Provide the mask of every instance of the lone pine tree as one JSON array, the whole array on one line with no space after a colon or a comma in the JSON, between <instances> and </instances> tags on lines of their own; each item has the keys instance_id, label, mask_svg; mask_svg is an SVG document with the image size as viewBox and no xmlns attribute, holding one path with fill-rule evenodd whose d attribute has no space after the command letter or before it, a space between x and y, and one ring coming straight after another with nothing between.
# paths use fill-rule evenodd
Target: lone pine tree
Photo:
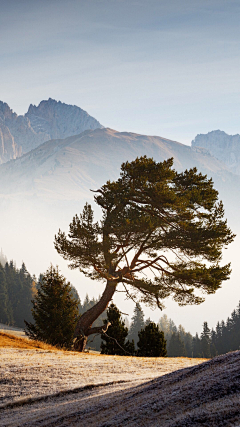
<instances>
[{"instance_id":1,"label":"lone pine tree","mask_svg":"<svg viewBox=\"0 0 240 427\"><path fill-rule=\"evenodd\" d=\"M82 352L85 347L88 336L101 330L92 327L93 322L105 310L112 298L120 282L129 296L151 306L157 305L162 310L164 298L171 297L181 305L190 304L200 304L204 299L194 293L195 289L209 294L215 293L223 281L228 279L230 274L230 264L220 266L222 248L232 242L234 236L224 219L224 211L222 202L218 202L218 193L213 187L213 182L194 168L179 174L173 168L173 158L159 163L150 158L143 157L122 164L120 178L114 182L109 181L95 192L95 202L102 208L102 222L94 222L92 206L86 203L82 213L75 216L70 224L70 230L68 236L60 230L55 239L55 248L65 259L70 261L70 268L77 268L89 278L106 281L106 287L98 303L82 315L78 322L75 332L76 339L75 348ZM148 270L151 276L147 275Z\"/></svg>"},{"instance_id":2,"label":"lone pine tree","mask_svg":"<svg viewBox=\"0 0 240 427\"><path fill-rule=\"evenodd\" d=\"M71 347L73 340L74 330L79 316L78 307L79 301L72 295L72 288L69 282L66 282L65 278L59 273L58 269L51 266L42 277L39 286L38 291L33 301L33 307L32 312L34 323L32 323L25 321L26 326L25 331L28 336L33 339L43 341L49 344L67 348Z\"/></svg>"}]
</instances>

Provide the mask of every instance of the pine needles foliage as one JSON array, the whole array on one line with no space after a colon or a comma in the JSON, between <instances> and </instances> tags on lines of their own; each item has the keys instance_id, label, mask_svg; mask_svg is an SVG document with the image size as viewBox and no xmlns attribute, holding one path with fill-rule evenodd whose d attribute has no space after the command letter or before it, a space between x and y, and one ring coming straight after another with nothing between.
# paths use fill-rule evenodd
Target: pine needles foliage
<instances>
[{"instance_id":1,"label":"pine needles foliage","mask_svg":"<svg viewBox=\"0 0 240 427\"><path fill-rule=\"evenodd\" d=\"M157 162L145 156L122 164L119 180L109 181L95 192L95 201L102 210L102 221L94 222L94 213L90 204L86 203L81 214L73 216L68 235L60 230L55 239L55 248L66 260L70 261L69 268L76 269L92 279L106 282L106 288L102 297L95 307L83 314L77 325L76 332L79 342L79 351L84 348L87 336L94 332L93 323L106 308L119 284L122 284L128 298L162 309L166 298L172 297L179 305L200 304L205 300L201 295L215 293L230 276L231 271L230 264L222 265L222 249L232 242L235 237L224 218L224 210L222 202L218 200L218 192L214 189L213 182L195 168L179 173L173 169L173 159Z\"/></svg>"},{"instance_id":2,"label":"pine needles foliage","mask_svg":"<svg viewBox=\"0 0 240 427\"><path fill-rule=\"evenodd\" d=\"M186 351L184 343L180 336L180 333L173 332L172 337L171 335L168 351L168 356L171 357L185 357L186 355Z\"/></svg>"},{"instance_id":3,"label":"pine needles foliage","mask_svg":"<svg viewBox=\"0 0 240 427\"><path fill-rule=\"evenodd\" d=\"M33 301L33 307L32 312L34 323L32 323L25 321L26 326L25 331L28 336L32 339L41 341L62 348L71 348L75 327L79 316L78 307L79 301L72 295L72 288L70 284L59 272L58 268L51 266L43 276L39 286L38 291Z\"/></svg>"},{"instance_id":4,"label":"pine needles foliage","mask_svg":"<svg viewBox=\"0 0 240 427\"><path fill-rule=\"evenodd\" d=\"M105 319L104 323L110 322L111 324L108 329L107 334L101 334L102 341L101 346L101 354L116 355L133 355L135 351L134 350L134 341L128 342L130 341L125 342L128 334L128 329L125 324L121 317L121 314L117 307L112 303L111 303L107 311L107 319Z\"/></svg>"},{"instance_id":5,"label":"pine needles foliage","mask_svg":"<svg viewBox=\"0 0 240 427\"><path fill-rule=\"evenodd\" d=\"M159 330L159 327L153 322L149 322L138 334L139 340L137 344L138 349L137 352L137 356L146 357L163 357L167 356L166 343L163 332Z\"/></svg>"}]
</instances>

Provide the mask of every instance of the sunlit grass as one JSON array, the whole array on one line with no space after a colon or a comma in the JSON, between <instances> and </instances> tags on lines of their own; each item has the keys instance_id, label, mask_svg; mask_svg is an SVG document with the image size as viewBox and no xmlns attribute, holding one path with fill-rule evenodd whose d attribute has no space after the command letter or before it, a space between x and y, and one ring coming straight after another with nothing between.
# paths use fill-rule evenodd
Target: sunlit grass
<instances>
[{"instance_id":1,"label":"sunlit grass","mask_svg":"<svg viewBox=\"0 0 240 427\"><path fill-rule=\"evenodd\" d=\"M54 350L61 350L58 348L39 341L36 341L25 338L21 338L9 333L0 332L0 347L5 348L10 348L29 349L33 349Z\"/></svg>"}]
</instances>

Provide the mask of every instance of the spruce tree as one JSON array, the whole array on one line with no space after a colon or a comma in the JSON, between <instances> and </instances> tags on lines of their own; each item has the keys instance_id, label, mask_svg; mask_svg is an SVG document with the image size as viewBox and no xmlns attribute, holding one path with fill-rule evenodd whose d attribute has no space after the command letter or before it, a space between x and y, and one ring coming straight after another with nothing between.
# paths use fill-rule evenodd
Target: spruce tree
<instances>
[{"instance_id":1,"label":"spruce tree","mask_svg":"<svg viewBox=\"0 0 240 427\"><path fill-rule=\"evenodd\" d=\"M164 335L167 342L167 353L169 353L169 345L171 337L173 333L173 332L177 332L177 328L175 324L172 319L168 318L166 314L164 314L160 319L158 325L159 325L159 329L164 332Z\"/></svg>"},{"instance_id":2,"label":"spruce tree","mask_svg":"<svg viewBox=\"0 0 240 427\"><path fill-rule=\"evenodd\" d=\"M32 339L43 341L49 344L70 349L73 340L74 330L79 316L78 309L78 305L79 301L73 297L70 283L60 274L58 269L51 266L43 276L40 284L39 285L38 292L33 301L33 307L32 311L33 317L35 323L30 323L25 321L26 326L25 333Z\"/></svg>"},{"instance_id":3,"label":"spruce tree","mask_svg":"<svg viewBox=\"0 0 240 427\"><path fill-rule=\"evenodd\" d=\"M7 289L7 283L3 266L0 263L0 323L7 324L13 324L13 315L11 305L9 301Z\"/></svg>"},{"instance_id":4,"label":"spruce tree","mask_svg":"<svg viewBox=\"0 0 240 427\"><path fill-rule=\"evenodd\" d=\"M211 356L211 350L210 346L211 342L211 332L206 321L203 325L203 330L201 334L201 343L202 353L202 357L206 358L210 358Z\"/></svg>"},{"instance_id":5,"label":"spruce tree","mask_svg":"<svg viewBox=\"0 0 240 427\"><path fill-rule=\"evenodd\" d=\"M138 334L144 327L144 314L142 309L139 303L136 303L136 305L134 309L131 325L129 331L129 336L128 334L129 340L134 340L135 345L135 349L137 349Z\"/></svg>"},{"instance_id":6,"label":"spruce tree","mask_svg":"<svg viewBox=\"0 0 240 427\"><path fill-rule=\"evenodd\" d=\"M185 357L186 355L186 351L184 343L182 340L179 332L177 333L173 332L173 333L170 340L168 352L168 356L171 357Z\"/></svg>"},{"instance_id":7,"label":"spruce tree","mask_svg":"<svg viewBox=\"0 0 240 427\"><path fill-rule=\"evenodd\" d=\"M193 338L190 332L185 332L185 335L183 336L183 340L186 352L186 356L188 357L192 357L193 355L193 348L192 350L193 344Z\"/></svg>"},{"instance_id":8,"label":"spruce tree","mask_svg":"<svg viewBox=\"0 0 240 427\"><path fill-rule=\"evenodd\" d=\"M32 306L31 301L34 291L34 281L23 263L21 268L19 271L15 266L13 261L8 262L10 263L6 262L4 268L3 267L4 272L6 289L7 289L8 308L10 319L8 323L20 327L24 327L24 318L28 321L33 321L31 310Z\"/></svg>"},{"instance_id":9,"label":"spruce tree","mask_svg":"<svg viewBox=\"0 0 240 427\"><path fill-rule=\"evenodd\" d=\"M4 254L2 249L1 248L0 255L0 263L2 266L3 267L4 267L7 261L7 258Z\"/></svg>"},{"instance_id":10,"label":"spruce tree","mask_svg":"<svg viewBox=\"0 0 240 427\"><path fill-rule=\"evenodd\" d=\"M108 329L107 336L104 332L101 336L102 340L101 347L101 354L116 355L120 355L124 356L125 355L134 354L134 342L129 342L128 340L125 344L125 340L128 334L128 329L125 325L121 317L121 314L117 307L112 303L111 303L107 311L107 319L104 320L104 324L106 325L111 322L111 324Z\"/></svg>"},{"instance_id":11,"label":"spruce tree","mask_svg":"<svg viewBox=\"0 0 240 427\"><path fill-rule=\"evenodd\" d=\"M31 301L33 297L33 279L27 270L25 264L23 263L20 270L15 270L17 289L16 288L17 300L15 301L14 314L14 319L16 324L21 327L25 327L24 320L29 322L33 321L33 318L31 312L32 305Z\"/></svg>"},{"instance_id":12,"label":"spruce tree","mask_svg":"<svg viewBox=\"0 0 240 427\"><path fill-rule=\"evenodd\" d=\"M137 344L138 349L137 356L142 357L165 357L167 354L166 345L166 341L164 337L164 334L154 322L150 322L150 323L146 325L144 329L141 330L138 334L139 340Z\"/></svg>"},{"instance_id":13,"label":"spruce tree","mask_svg":"<svg viewBox=\"0 0 240 427\"><path fill-rule=\"evenodd\" d=\"M211 332L210 349L211 357L213 357L217 356L216 341L216 333L212 328Z\"/></svg>"},{"instance_id":14,"label":"spruce tree","mask_svg":"<svg viewBox=\"0 0 240 427\"><path fill-rule=\"evenodd\" d=\"M201 341L197 333L196 334L194 338L193 336L193 357L196 358L202 358L202 354Z\"/></svg>"}]
</instances>

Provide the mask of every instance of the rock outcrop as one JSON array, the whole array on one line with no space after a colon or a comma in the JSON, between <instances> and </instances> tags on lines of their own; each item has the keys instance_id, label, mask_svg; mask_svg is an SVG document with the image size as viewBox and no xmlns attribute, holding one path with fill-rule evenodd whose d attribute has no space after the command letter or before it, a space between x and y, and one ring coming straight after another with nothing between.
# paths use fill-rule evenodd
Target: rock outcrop
<instances>
[{"instance_id":1,"label":"rock outcrop","mask_svg":"<svg viewBox=\"0 0 240 427\"><path fill-rule=\"evenodd\" d=\"M225 165L234 173L240 175L240 134L233 135L229 135L222 131L218 130L207 133L209 134L198 134L192 142L192 147L195 151L199 151L199 149L203 149L204 150L219 160Z\"/></svg>"},{"instance_id":2,"label":"rock outcrop","mask_svg":"<svg viewBox=\"0 0 240 427\"><path fill-rule=\"evenodd\" d=\"M76 135L86 130L92 130L103 127L97 120L90 116L87 112L76 106L68 105L50 98L46 101L41 101L38 106L30 105L27 113L23 116L19 116L11 110L6 103L0 102L0 163L4 163L9 160L14 159L28 152L37 147L46 141L52 139L61 139L69 136Z\"/></svg>"}]
</instances>

